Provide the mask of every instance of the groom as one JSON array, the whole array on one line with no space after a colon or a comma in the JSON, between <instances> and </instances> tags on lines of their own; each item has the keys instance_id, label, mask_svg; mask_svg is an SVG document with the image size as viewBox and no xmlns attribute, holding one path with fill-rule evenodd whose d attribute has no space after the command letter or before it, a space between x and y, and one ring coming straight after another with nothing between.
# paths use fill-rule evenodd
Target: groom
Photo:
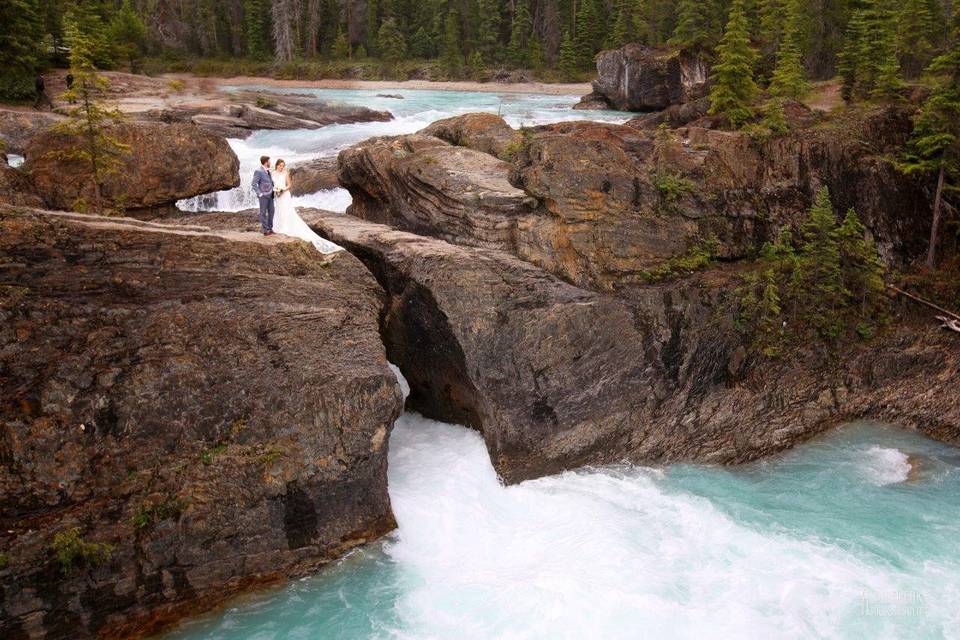
<instances>
[{"instance_id":1,"label":"groom","mask_svg":"<svg viewBox=\"0 0 960 640\"><path fill-rule=\"evenodd\" d=\"M275 210L274 195L274 185L269 165L270 158L266 156L260 156L261 167L256 170L253 177L252 186L259 200L259 218L264 236L273 235L273 222Z\"/></svg>"}]
</instances>

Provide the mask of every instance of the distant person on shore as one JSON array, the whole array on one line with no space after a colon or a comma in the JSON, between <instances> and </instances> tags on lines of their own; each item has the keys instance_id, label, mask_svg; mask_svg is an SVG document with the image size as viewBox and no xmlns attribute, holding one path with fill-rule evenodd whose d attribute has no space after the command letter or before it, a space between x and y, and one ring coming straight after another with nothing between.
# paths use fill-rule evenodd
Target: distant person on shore
<instances>
[{"instance_id":1,"label":"distant person on shore","mask_svg":"<svg viewBox=\"0 0 960 640\"><path fill-rule=\"evenodd\" d=\"M74 81L74 77L72 73L68 73L65 77L65 81L67 90L72 92ZM68 102L72 104L76 102L75 98L71 96Z\"/></svg>"},{"instance_id":2,"label":"distant person on shore","mask_svg":"<svg viewBox=\"0 0 960 640\"><path fill-rule=\"evenodd\" d=\"M35 109L39 110L43 104L46 104L48 108L53 109L53 104L46 92L44 79L42 75L38 74L35 81L36 100L34 106Z\"/></svg>"}]
</instances>

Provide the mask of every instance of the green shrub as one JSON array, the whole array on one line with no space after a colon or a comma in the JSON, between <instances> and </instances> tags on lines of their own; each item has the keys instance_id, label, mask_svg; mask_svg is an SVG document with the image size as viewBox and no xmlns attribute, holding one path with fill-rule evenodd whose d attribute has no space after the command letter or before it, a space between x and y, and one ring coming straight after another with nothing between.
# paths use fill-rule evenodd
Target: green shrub
<instances>
[{"instance_id":1,"label":"green shrub","mask_svg":"<svg viewBox=\"0 0 960 640\"><path fill-rule=\"evenodd\" d=\"M2 570L8 566L10 559L9 555L5 553L0 553L0 570Z\"/></svg>"},{"instance_id":2,"label":"green shrub","mask_svg":"<svg viewBox=\"0 0 960 640\"><path fill-rule=\"evenodd\" d=\"M205 465L210 465L216 456L226 450L227 445L221 444L203 451L200 456L201 462Z\"/></svg>"},{"instance_id":3,"label":"green shrub","mask_svg":"<svg viewBox=\"0 0 960 640\"><path fill-rule=\"evenodd\" d=\"M674 211L678 202L685 196L691 193L694 188L693 182L678 174L665 172L654 174L653 180L653 184L658 193L661 209L668 211Z\"/></svg>"},{"instance_id":4,"label":"green shrub","mask_svg":"<svg viewBox=\"0 0 960 640\"><path fill-rule=\"evenodd\" d=\"M52 548L65 574L70 573L79 565L94 567L99 565L108 560L114 548L111 544L99 543L93 543L85 541L80 534L80 527L75 527L60 532L55 535L52 544Z\"/></svg>"},{"instance_id":5,"label":"green shrub","mask_svg":"<svg viewBox=\"0 0 960 640\"><path fill-rule=\"evenodd\" d=\"M169 498L157 504L145 505L135 514L131 520L131 524L137 529L142 529L165 520L179 517L186 507L186 502L176 498Z\"/></svg>"}]
</instances>

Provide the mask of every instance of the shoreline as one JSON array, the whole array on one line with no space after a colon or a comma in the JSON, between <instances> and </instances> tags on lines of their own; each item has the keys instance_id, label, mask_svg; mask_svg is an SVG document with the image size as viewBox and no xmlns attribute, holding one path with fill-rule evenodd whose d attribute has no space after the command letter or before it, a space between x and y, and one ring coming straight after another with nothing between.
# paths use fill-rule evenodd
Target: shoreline
<instances>
[{"instance_id":1,"label":"shoreline","mask_svg":"<svg viewBox=\"0 0 960 640\"><path fill-rule=\"evenodd\" d=\"M539 82L507 83L467 81L439 81L417 80L394 81L326 79L316 81L298 80L284 80L255 76L236 76L228 78L209 78L219 87L235 85L249 85L253 84L277 88L298 88L360 90L405 90L466 91L472 92L540 94L551 95L585 95L592 90L591 83L543 83ZM201 79L193 74L166 74L162 77L186 79Z\"/></svg>"}]
</instances>

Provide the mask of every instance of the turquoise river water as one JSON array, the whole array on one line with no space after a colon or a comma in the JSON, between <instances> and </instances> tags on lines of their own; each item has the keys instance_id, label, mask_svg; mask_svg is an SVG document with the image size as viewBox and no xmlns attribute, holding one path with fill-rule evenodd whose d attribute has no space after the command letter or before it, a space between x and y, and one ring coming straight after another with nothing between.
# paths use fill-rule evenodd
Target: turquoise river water
<instances>
[{"instance_id":1,"label":"turquoise river water","mask_svg":"<svg viewBox=\"0 0 960 640\"><path fill-rule=\"evenodd\" d=\"M389 490L399 529L381 541L354 552L315 576L234 600L219 612L186 623L166 636L166 640L406 639L725 638L960 638L960 450L890 426L862 423L847 425L772 459L735 468L682 465L650 468L627 465L579 470L506 487L499 483L480 436L471 430L405 413L390 438ZM322 96L393 110L395 121L330 127L314 131L260 132L244 141L232 141L248 174L261 152L294 161L331 154L369 136L413 132L440 117L477 110L500 112L514 125L583 118L623 121L625 114L570 112L574 97L402 91L406 100L377 99L374 92L316 91ZM241 189L181 206L238 210L249 206ZM347 192L335 190L303 197L299 203L343 210L350 201Z\"/></svg>"}]
</instances>

